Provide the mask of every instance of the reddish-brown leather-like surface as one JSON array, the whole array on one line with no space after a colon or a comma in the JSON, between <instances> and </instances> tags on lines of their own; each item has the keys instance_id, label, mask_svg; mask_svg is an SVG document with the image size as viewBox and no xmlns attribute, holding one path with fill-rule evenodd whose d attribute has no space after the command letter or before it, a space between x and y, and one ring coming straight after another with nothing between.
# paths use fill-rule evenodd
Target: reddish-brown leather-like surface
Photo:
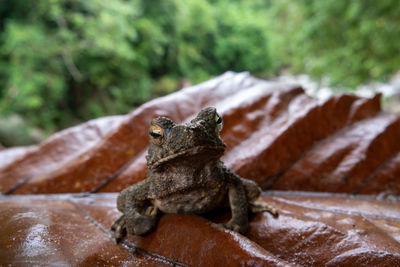
<instances>
[{"instance_id":1,"label":"reddish-brown leather-like surface","mask_svg":"<svg viewBox=\"0 0 400 267\"><path fill-rule=\"evenodd\" d=\"M145 157L148 141L148 124L151 119L159 115L167 116L179 123L190 119L204 106L215 106L224 119L223 138L227 144L227 150L223 157L225 163L244 177L254 180L265 189L321 191L374 194L384 192L399 194L398 180L400 145L400 121L398 116L381 113L379 94L371 99L357 97L350 95L336 95L322 102L306 95L302 89L294 85L263 81L255 78L246 73L227 73L212 80L148 102L127 115L98 119L57 133L40 145L27 148L26 153L16 152L12 160L8 158L9 150L0 151L0 191L7 194L55 193L78 192L116 192L145 178Z\"/></svg>"},{"instance_id":2,"label":"reddish-brown leather-like surface","mask_svg":"<svg viewBox=\"0 0 400 267\"><path fill-rule=\"evenodd\" d=\"M275 205L281 213L277 219L267 213L251 215L250 231L247 237L225 229L217 223L229 219L229 213L208 219L192 215L162 215L155 231L144 237L129 236L122 244L115 244L110 233L110 224L120 215L115 206L116 194L98 194L85 196L63 195L12 196L0 198L0 248L0 265L12 264L27 266L36 264L86 266L108 265L141 266L185 265L192 266L400 266L400 205L391 202L337 195L274 192L264 196L259 200ZM134 247L139 248L135 254Z\"/></svg>"},{"instance_id":3,"label":"reddish-brown leather-like surface","mask_svg":"<svg viewBox=\"0 0 400 267\"><path fill-rule=\"evenodd\" d=\"M12 265L123 266L236 266L400 266L400 202L379 201L360 195L357 199L348 195L272 192L260 198L277 207L281 216L274 218L267 213L252 215L248 237L226 230L216 223L229 219L229 214L210 215L208 219L192 215L162 215L155 231L144 237L129 237L120 245L114 243L109 229L111 224L119 215L115 202L116 194L93 194L86 197L66 194L50 195L31 195L47 193L98 192L116 192L145 178L145 157L148 141L147 135L149 120L160 115L167 116L179 123L190 120L204 106L215 106L224 119L223 138L228 146L222 160L242 176L256 181L265 189L322 191L361 194L377 194L395 199L400 193L400 120L398 116L381 112L379 94L371 99L345 95L336 95L322 102L308 96L298 86L258 80L245 73L227 73L210 81L149 102L127 115L101 118L59 132L38 146L0 150L0 190L4 195L0 196L0 265ZM24 196L15 194L32 194Z\"/></svg>"},{"instance_id":4,"label":"reddish-brown leather-like surface","mask_svg":"<svg viewBox=\"0 0 400 267\"><path fill-rule=\"evenodd\" d=\"M111 116L90 121L81 125L69 128L55 134L36 147L32 146L26 148L25 153L22 153L23 148L4 150L0 152L0 160L4 157L12 157L12 160L6 159L0 162L0 186L1 192L7 192L30 180L43 180L46 184L48 181L47 176L49 172L58 168L67 168L71 161L79 159L84 160L83 156L85 152L90 151L96 144L100 143L107 133L113 130L124 118L124 116ZM73 179L68 179L56 185L63 186L68 183L70 187ZM15 152L12 155L9 151Z\"/></svg>"}]
</instances>

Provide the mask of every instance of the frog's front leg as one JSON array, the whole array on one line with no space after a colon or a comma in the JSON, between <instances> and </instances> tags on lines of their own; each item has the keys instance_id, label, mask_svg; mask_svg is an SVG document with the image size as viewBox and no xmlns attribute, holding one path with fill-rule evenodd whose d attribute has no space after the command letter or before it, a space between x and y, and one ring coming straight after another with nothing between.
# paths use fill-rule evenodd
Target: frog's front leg
<instances>
[{"instance_id":1,"label":"frog's front leg","mask_svg":"<svg viewBox=\"0 0 400 267\"><path fill-rule=\"evenodd\" d=\"M246 234L248 230L248 205L247 201L246 194L244 187L240 180L234 175L229 175L228 180L227 178L228 184L228 192L230 208L231 208L232 217L230 221L224 224L227 229L233 230L242 234Z\"/></svg>"},{"instance_id":2,"label":"frog's front leg","mask_svg":"<svg viewBox=\"0 0 400 267\"><path fill-rule=\"evenodd\" d=\"M123 214L120 218L115 221L111 228L114 232L115 239L118 243L126 234L126 232L133 235L144 235L153 229L156 223L157 215L157 208L152 204L150 195L149 194L149 186L146 180L131 186L120 193L117 200L117 207Z\"/></svg>"}]
</instances>

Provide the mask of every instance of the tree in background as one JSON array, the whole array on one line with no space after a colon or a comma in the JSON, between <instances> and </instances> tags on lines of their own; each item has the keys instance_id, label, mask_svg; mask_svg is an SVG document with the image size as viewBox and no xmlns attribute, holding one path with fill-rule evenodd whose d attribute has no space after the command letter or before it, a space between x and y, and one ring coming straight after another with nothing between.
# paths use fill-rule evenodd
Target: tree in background
<instances>
[{"instance_id":1,"label":"tree in background","mask_svg":"<svg viewBox=\"0 0 400 267\"><path fill-rule=\"evenodd\" d=\"M285 67L290 66L292 71L303 72L312 74L316 77L329 77L332 85L342 87L353 88L360 84L375 80L385 80L400 69L400 3L395 0L384 0L380 1L366 0L343 1L331 0L320 1L314 0L291 1L287 0L280 1L274 0L269 13L272 45L275 67Z\"/></svg>"},{"instance_id":2,"label":"tree in background","mask_svg":"<svg viewBox=\"0 0 400 267\"><path fill-rule=\"evenodd\" d=\"M267 46L267 34L264 30L266 25L261 17L262 13L243 1L204 1L190 0L186 1L120 0L106 1L98 0L44 0L32 1L17 0L3 2L0 8L0 25L0 116L15 113L21 114L30 124L39 126L50 132L95 117L111 114L126 113L152 97L169 93L178 88L178 79L184 77L196 83L220 74L229 69L237 71L268 72L270 65Z\"/></svg>"},{"instance_id":3,"label":"tree in background","mask_svg":"<svg viewBox=\"0 0 400 267\"><path fill-rule=\"evenodd\" d=\"M50 130L67 125L72 120L84 120L97 116L122 112L147 99L146 87L152 82L149 72L151 63L161 61L162 56L161 45L167 41L159 27L143 16L144 9L139 1L94 1L42 0L38 1L10 1L4 11L9 17L4 20L4 29L1 36L5 43L1 46L2 62L2 113L13 111L21 114L34 124Z\"/></svg>"},{"instance_id":4,"label":"tree in background","mask_svg":"<svg viewBox=\"0 0 400 267\"><path fill-rule=\"evenodd\" d=\"M0 117L18 114L25 119L26 124L40 127L48 133L96 117L113 114L127 113L150 98L169 93L177 89L179 79L184 78L197 83L227 71L249 71L255 75L266 77L280 74L283 69L295 73L309 73L318 78L328 77L334 86L351 87L373 80L384 80L399 69L400 61L400 6L397 0L356 0L352 1L336 0L302 0L298 1L282 0L188 0L184 1L174 0L163 1L147 0L36 0L0 0Z\"/></svg>"}]
</instances>

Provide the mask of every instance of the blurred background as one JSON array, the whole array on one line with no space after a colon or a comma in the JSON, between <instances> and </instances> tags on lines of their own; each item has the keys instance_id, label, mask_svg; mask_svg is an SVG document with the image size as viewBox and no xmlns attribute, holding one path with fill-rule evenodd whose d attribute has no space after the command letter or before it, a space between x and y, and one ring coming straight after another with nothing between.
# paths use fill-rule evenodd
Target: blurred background
<instances>
[{"instance_id":1,"label":"blurred background","mask_svg":"<svg viewBox=\"0 0 400 267\"><path fill-rule=\"evenodd\" d=\"M165 1L143 0L0 0L0 148L37 143L58 130L101 116L127 113L148 100L206 80L230 70L238 72L247 70L257 77L289 81L294 80L310 84L313 93L323 92L356 91L367 95L376 91L382 92L386 103L397 103L400 89L400 6L399 0L324 0L301 0L297 1L283 0L169 0Z\"/></svg>"}]
</instances>

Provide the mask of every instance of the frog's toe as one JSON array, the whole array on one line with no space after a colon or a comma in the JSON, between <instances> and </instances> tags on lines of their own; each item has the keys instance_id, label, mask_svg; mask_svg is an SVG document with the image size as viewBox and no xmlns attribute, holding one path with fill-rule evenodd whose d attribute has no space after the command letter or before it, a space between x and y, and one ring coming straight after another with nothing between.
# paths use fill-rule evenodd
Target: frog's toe
<instances>
[{"instance_id":1,"label":"frog's toe","mask_svg":"<svg viewBox=\"0 0 400 267\"><path fill-rule=\"evenodd\" d=\"M126 228L129 234L136 235L143 235L149 232L154 228L156 221L156 220L155 216L137 215L132 218L128 219L127 220Z\"/></svg>"},{"instance_id":2,"label":"frog's toe","mask_svg":"<svg viewBox=\"0 0 400 267\"><path fill-rule=\"evenodd\" d=\"M114 237L117 244L118 243L125 237L126 233L126 222L125 217L123 214L120 218L115 221L111 227L111 229L114 233Z\"/></svg>"},{"instance_id":3,"label":"frog's toe","mask_svg":"<svg viewBox=\"0 0 400 267\"><path fill-rule=\"evenodd\" d=\"M223 224L223 226L227 229L232 230L244 235L247 234L248 228L248 223L238 223L231 220L231 221L228 222Z\"/></svg>"},{"instance_id":4,"label":"frog's toe","mask_svg":"<svg viewBox=\"0 0 400 267\"><path fill-rule=\"evenodd\" d=\"M276 208L266 203L256 201L258 202L250 203L249 205L250 211L253 213L265 212L269 212L271 214L275 217L278 217L279 215L279 214Z\"/></svg>"}]
</instances>

